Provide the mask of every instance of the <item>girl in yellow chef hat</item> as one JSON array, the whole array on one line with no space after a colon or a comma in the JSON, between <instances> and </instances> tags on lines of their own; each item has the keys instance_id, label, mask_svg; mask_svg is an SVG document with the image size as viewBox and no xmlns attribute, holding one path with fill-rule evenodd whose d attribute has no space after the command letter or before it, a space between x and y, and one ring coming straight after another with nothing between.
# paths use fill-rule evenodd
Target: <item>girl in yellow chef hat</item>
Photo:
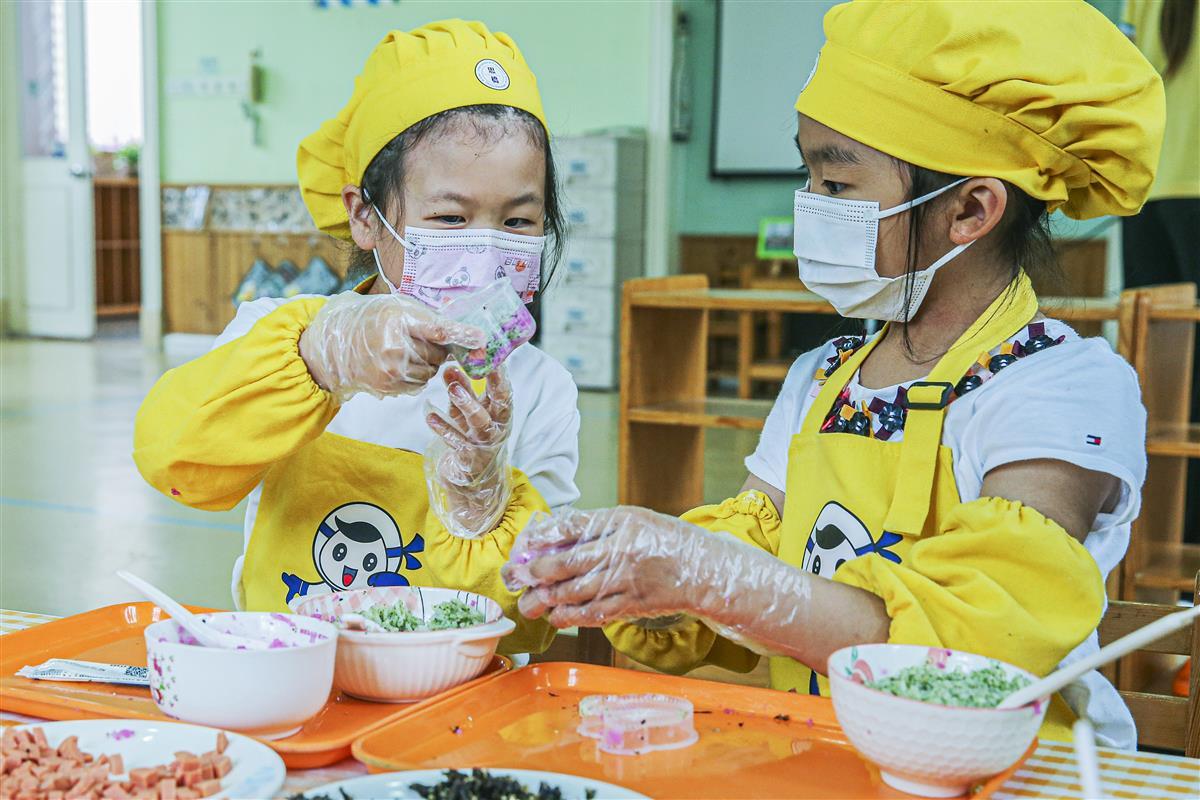
<instances>
[{"instance_id":1,"label":"girl in yellow chef hat","mask_svg":"<svg viewBox=\"0 0 1200 800\"><path fill-rule=\"evenodd\" d=\"M775 689L825 694L828 655L851 643L892 642L976 651L1043 674L1097 646L1095 630L1105 606L1104 578L1125 553L1145 473L1145 416L1135 375L1102 339L1086 339L1040 312L1028 273L1049 250L1047 213L1059 209L1075 219L1137 212L1154 178L1164 119L1162 84L1153 69L1109 21L1085 2L851 2L833 8L825 18L826 43L799 96L797 144L810 181L795 197L795 248L801 280L846 316L887 321L875 336L838 338L797 359L768 418L741 496L675 518L636 508L567 513L529 527L505 571L510 587L528 586L520 610L559 626L603 624L616 648L647 664L679 674L704 663L748 671L767 653ZM1105 742L1131 748L1136 740L1131 718L1112 686L1093 672L1087 711ZM1055 697L1042 735L1068 738L1073 710Z\"/></svg>"},{"instance_id":2,"label":"girl in yellow chef hat","mask_svg":"<svg viewBox=\"0 0 1200 800\"><path fill-rule=\"evenodd\" d=\"M300 144L297 163L301 192L317 228L352 243L376 277L335 298L264 299L242 304L212 352L161 377L142 405L135 428L135 461L148 482L180 502L203 509L228 509L248 496L244 553L234 567L233 592L239 608L282 609L316 593L408 584L458 588L491 596L515 616L515 599L497 577L513 539L531 514L576 501L578 415L575 388L567 372L534 346L518 347L479 395L460 369L445 366L449 346L480 347L481 332L438 316L438 306L506 277L527 303L539 288L543 252L555 255L563 234L549 136L534 76L513 40L478 23L450 20L387 35L370 55L343 110ZM547 624L523 622L503 646L510 651L543 650L553 633Z\"/></svg>"}]
</instances>

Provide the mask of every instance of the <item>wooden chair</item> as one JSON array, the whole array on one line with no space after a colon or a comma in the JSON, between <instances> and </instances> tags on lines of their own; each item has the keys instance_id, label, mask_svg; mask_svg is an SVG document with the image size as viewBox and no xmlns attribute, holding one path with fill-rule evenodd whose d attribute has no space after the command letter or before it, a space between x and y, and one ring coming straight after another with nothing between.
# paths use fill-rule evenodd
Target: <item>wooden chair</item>
<instances>
[{"instance_id":1,"label":"wooden chair","mask_svg":"<svg viewBox=\"0 0 1200 800\"><path fill-rule=\"evenodd\" d=\"M1130 709L1138 729L1138 746L1181 751L1189 758L1200 758L1200 671L1194 668L1200 662L1200 619L1193 625L1153 644L1139 652L1190 656L1193 664L1188 696L1184 698L1168 694L1123 690L1119 692ZM1101 647L1135 630L1181 609L1177 606L1120 601L1112 601L1099 626ZM1195 584L1196 598L1200 598L1200 573L1196 573Z\"/></svg>"},{"instance_id":2,"label":"wooden chair","mask_svg":"<svg viewBox=\"0 0 1200 800\"><path fill-rule=\"evenodd\" d=\"M756 331L759 314L743 310L738 317L738 359L737 374L739 399L748 399L752 397L754 381L761 381L781 386L791 365L789 360L782 358L783 332L783 314L778 312L765 312L765 326L762 356L757 353ZM782 261L767 262L765 271L762 262L749 263L742 266L739 288L755 291L800 291L804 288L795 275L794 267L790 270L785 269Z\"/></svg>"},{"instance_id":3,"label":"wooden chair","mask_svg":"<svg viewBox=\"0 0 1200 800\"><path fill-rule=\"evenodd\" d=\"M1200 568L1200 546L1184 544L1184 514L1188 460L1200 457L1200 426L1190 422L1193 353L1195 345L1195 327L1200 318L1196 303L1196 285L1188 283L1156 286L1129 290L1136 297L1132 318L1121 322L1121 350L1137 373L1147 412L1147 442L1148 470L1142 496L1142 512L1133 525L1129 552L1122 565L1121 599L1173 600L1176 593L1191 588L1192 578Z\"/></svg>"}]
</instances>

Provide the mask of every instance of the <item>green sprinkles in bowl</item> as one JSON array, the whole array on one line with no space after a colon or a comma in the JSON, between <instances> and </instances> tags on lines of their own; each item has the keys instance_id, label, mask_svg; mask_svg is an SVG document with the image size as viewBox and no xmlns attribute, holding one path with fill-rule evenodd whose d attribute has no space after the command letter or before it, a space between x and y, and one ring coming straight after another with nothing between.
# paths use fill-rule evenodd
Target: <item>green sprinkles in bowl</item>
<instances>
[{"instance_id":1,"label":"green sprinkles in bowl","mask_svg":"<svg viewBox=\"0 0 1200 800\"><path fill-rule=\"evenodd\" d=\"M434 605L432 616L427 624L423 624L421 620L409 610L403 601L390 606L373 606L361 612L363 617L377 624L390 632L434 631L469 627L485 623L485 619L482 613L459 600L450 600Z\"/></svg>"},{"instance_id":2,"label":"green sprinkles in bowl","mask_svg":"<svg viewBox=\"0 0 1200 800\"><path fill-rule=\"evenodd\" d=\"M484 614L459 600L451 600L434 605L434 613L428 623L429 630L441 630L470 627L484 623Z\"/></svg>"},{"instance_id":3,"label":"green sprinkles in bowl","mask_svg":"<svg viewBox=\"0 0 1200 800\"><path fill-rule=\"evenodd\" d=\"M1009 677L1000 665L995 664L968 673L961 668L952 670L940 669L926 663L904 668L896 674L866 683L867 687L897 696L941 705L980 708L993 708L1011 693L1028 685L1030 681L1021 675Z\"/></svg>"},{"instance_id":4,"label":"green sprinkles in bowl","mask_svg":"<svg viewBox=\"0 0 1200 800\"><path fill-rule=\"evenodd\" d=\"M403 601L390 606L373 606L361 612L363 617L379 625L390 632L410 632L418 630L422 627L420 619L409 611Z\"/></svg>"}]
</instances>

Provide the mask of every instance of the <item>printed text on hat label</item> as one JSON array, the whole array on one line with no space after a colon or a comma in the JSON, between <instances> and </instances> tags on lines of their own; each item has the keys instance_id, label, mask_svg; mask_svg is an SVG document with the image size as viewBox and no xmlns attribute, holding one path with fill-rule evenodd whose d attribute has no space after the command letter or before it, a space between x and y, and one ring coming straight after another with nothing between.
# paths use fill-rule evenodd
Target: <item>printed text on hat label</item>
<instances>
[{"instance_id":1,"label":"printed text on hat label","mask_svg":"<svg viewBox=\"0 0 1200 800\"><path fill-rule=\"evenodd\" d=\"M475 71L478 80L487 87L498 90L506 90L510 84L510 78L501 65L492 59L483 59L476 64Z\"/></svg>"}]
</instances>

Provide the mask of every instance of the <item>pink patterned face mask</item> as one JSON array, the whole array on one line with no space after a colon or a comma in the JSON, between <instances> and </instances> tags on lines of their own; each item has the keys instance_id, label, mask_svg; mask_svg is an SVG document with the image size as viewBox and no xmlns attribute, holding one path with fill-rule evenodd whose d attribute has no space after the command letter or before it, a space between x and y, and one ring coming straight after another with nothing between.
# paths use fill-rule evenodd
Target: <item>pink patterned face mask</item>
<instances>
[{"instance_id":1,"label":"pink patterned face mask","mask_svg":"<svg viewBox=\"0 0 1200 800\"><path fill-rule=\"evenodd\" d=\"M375 211L389 232L405 249L404 270L400 286L395 286L384 273L377 249L373 251L380 276L393 293L409 295L434 308L439 308L460 297L474 292L502 278L508 278L523 302L530 303L539 287L544 236L526 236L489 229L430 229L405 227L405 237L401 237L382 215Z\"/></svg>"}]
</instances>

